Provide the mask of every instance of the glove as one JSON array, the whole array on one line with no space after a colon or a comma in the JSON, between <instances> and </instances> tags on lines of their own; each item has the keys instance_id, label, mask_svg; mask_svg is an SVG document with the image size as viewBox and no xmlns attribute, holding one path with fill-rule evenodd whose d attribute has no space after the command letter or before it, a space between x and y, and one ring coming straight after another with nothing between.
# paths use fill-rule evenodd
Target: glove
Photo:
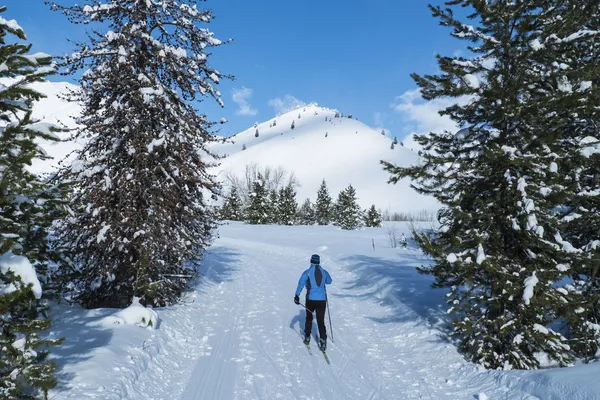
<instances>
[{"instance_id":1,"label":"glove","mask_svg":"<svg viewBox=\"0 0 600 400\"><path fill-rule=\"evenodd\" d=\"M300 304L299 296L297 294L294 298L294 303L298 305Z\"/></svg>"}]
</instances>

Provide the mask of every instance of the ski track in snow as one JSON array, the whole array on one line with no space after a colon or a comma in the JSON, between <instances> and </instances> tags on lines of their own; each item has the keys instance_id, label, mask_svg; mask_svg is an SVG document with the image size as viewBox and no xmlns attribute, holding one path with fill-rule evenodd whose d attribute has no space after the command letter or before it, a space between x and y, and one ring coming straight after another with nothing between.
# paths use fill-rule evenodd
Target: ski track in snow
<instances>
[{"instance_id":1,"label":"ski track in snow","mask_svg":"<svg viewBox=\"0 0 600 400\"><path fill-rule=\"evenodd\" d=\"M301 341L300 331L304 325L304 309L293 304L292 299L301 272L307 267L311 251L326 241L309 230L287 231L283 228L270 227L273 232L262 237L254 234L250 225L227 226L203 262L202 281L186 299L185 304L158 310L162 322L156 331L148 331L133 327L118 326L140 331L148 336L142 345L133 343L113 360L107 377L96 387L77 377L52 395L51 399L179 399L186 400L221 399L475 399L480 391L493 399L535 399L489 372L465 361L452 344L445 341L436 325L441 323L436 314L424 314L422 309L405 301L420 294L412 281L401 282L403 278L427 279L416 274L413 267L426 262L421 253L413 249L382 249L368 254L372 233L359 231L346 238L334 228L329 227L327 239L336 240L321 252L322 265L333 275L333 284L328 286L334 343L326 317L329 338L327 353L332 365L327 364L316 344L317 326L314 320L311 356ZM364 243L366 249L362 255L351 256L346 252ZM381 232L377 245L383 247L386 239ZM381 265L374 262L387 253Z\"/></svg>"}]
</instances>

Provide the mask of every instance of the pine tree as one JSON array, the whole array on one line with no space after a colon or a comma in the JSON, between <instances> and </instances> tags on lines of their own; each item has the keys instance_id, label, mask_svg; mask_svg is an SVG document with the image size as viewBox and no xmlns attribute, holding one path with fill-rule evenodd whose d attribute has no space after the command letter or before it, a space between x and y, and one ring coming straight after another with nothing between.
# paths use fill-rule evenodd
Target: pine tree
<instances>
[{"instance_id":1,"label":"pine tree","mask_svg":"<svg viewBox=\"0 0 600 400\"><path fill-rule=\"evenodd\" d=\"M339 193L335 206L335 219L336 225L340 226L343 229L350 230L355 229L361 226L362 212L357 202L356 191L350 184L348 187Z\"/></svg>"},{"instance_id":2,"label":"pine tree","mask_svg":"<svg viewBox=\"0 0 600 400\"><path fill-rule=\"evenodd\" d=\"M332 220L332 200L329 194L325 180L323 180L321 185L317 193L317 198L315 208L315 214L316 222L320 225L328 225Z\"/></svg>"},{"instance_id":3,"label":"pine tree","mask_svg":"<svg viewBox=\"0 0 600 400\"><path fill-rule=\"evenodd\" d=\"M245 144L243 144L242 149L242 150L246 150L247 148Z\"/></svg>"},{"instance_id":4,"label":"pine tree","mask_svg":"<svg viewBox=\"0 0 600 400\"><path fill-rule=\"evenodd\" d=\"M397 137L394 137L393 144L395 145L399 144L398 143Z\"/></svg>"},{"instance_id":5,"label":"pine tree","mask_svg":"<svg viewBox=\"0 0 600 400\"><path fill-rule=\"evenodd\" d=\"M43 338L42 333L50 328L51 321L47 316L48 306L44 297L48 288L48 265L52 262L57 263L64 262L64 255L56 248L51 248L49 244L49 231L53 222L63 216L67 191L63 186L48 183L27 170L33 159L43 159L48 158L35 141L42 140L58 141L51 126L42 122L32 120L31 115L33 102L45 97L30 87L31 83L44 81L45 77L55 72L50 56L41 54L29 55L31 46L21 43L27 38L16 22L0 18L0 77L3 81L0 99L0 399L35 399L41 395L47 399L47 392L57 384L54 375L55 365L47 360L49 346L57 345L62 341ZM0 15L6 11L6 7L1 6Z\"/></svg>"},{"instance_id":6,"label":"pine tree","mask_svg":"<svg viewBox=\"0 0 600 400\"><path fill-rule=\"evenodd\" d=\"M563 238L581 252L579 261L571 264L572 285L567 287L576 300L573 312L567 316L570 344L577 354L588 359L594 358L599 350L600 332L597 328L600 324L600 278L598 273L600 268L600 232L597 227L600 221L600 128L597 123L600 117L600 88L597 84L599 72L600 44L595 37L583 32L597 32L600 28L600 11L594 2L569 2L561 6L561 20L545 26L546 31L538 41L544 45L536 54L538 63L544 65L548 79L556 82L557 92L549 100L559 110L554 118L560 117L562 133L559 140L549 145L552 150L561 155L556 165L556 173L570 177L569 197L564 207L559 208L564 224Z\"/></svg>"},{"instance_id":7,"label":"pine tree","mask_svg":"<svg viewBox=\"0 0 600 400\"><path fill-rule=\"evenodd\" d=\"M385 130L382 130L381 133L382 136L385 136L386 135Z\"/></svg>"},{"instance_id":8,"label":"pine tree","mask_svg":"<svg viewBox=\"0 0 600 400\"><path fill-rule=\"evenodd\" d=\"M276 125L276 120L277 119L273 120L273 127L277 126Z\"/></svg>"},{"instance_id":9,"label":"pine tree","mask_svg":"<svg viewBox=\"0 0 600 400\"><path fill-rule=\"evenodd\" d=\"M395 148L395 144L392 142L390 146L391 147L389 148L393 150Z\"/></svg>"},{"instance_id":10,"label":"pine tree","mask_svg":"<svg viewBox=\"0 0 600 400\"><path fill-rule=\"evenodd\" d=\"M327 139L328 135L328 132L326 132L325 136Z\"/></svg>"},{"instance_id":11,"label":"pine tree","mask_svg":"<svg viewBox=\"0 0 600 400\"><path fill-rule=\"evenodd\" d=\"M293 131L295 128L295 121L292 121L291 128Z\"/></svg>"},{"instance_id":12,"label":"pine tree","mask_svg":"<svg viewBox=\"0 0 600 400\"><path fill-rule=\"evenodd\" d=\"M259 135L259 131L257 128L255 132L255 137L257 137L258 139Z\"/></svg>"},{"instance_id":13,"label":"pine tree","mask_svg":"<svg viewBox=\"0 0 600 400\"><path fill-rule=\"evenodd\" d=\"M577 292L559 284L579 262L579 251L561 236L561 211L569 197L570 177L558 172L557 164L568 155L562 142L569 130L568 121L577 114L571 109L582 97L574 91L564 90L570 73L577 75L572 64L565 73L555 60L557 53L546 46L578 32L590 20L586 18L594 7L589 3L586 13L576 12L574 2L534 1L490 2L459 0L448 4L453 7L472 6L475 11L469 18L476 19L475 23L465 24L456 19L451 9L430 7L442 25L453 27L453 36L473 42L471 59L438 56L441 73L437 75L413 76L426 100L449 97L472 96L467 105L454 105L442 111L463 128L455 135L447 132L415 137L422 148L422 164L402 169L384 162L394 181L406 176L413 178L413 187L419 192L435 196L444 206L439 214L442 228L433 234L419 233L415 237L422 249L434 259L434 264L420 271L436 276L434 286L449 288L448 301L451 314L455 316L453 335L460 340L460 348L469 359L488 368L537 368L540 364L536 354L540 353L561 364L567 364L572 358L568 340L550 327L553 322L570 318L576 310Z\"/></svg>"},{"instance_id":14,"label":"pine tree","mask_svg":"<svg viewBox=\"0 0 600 400\"><path fill-rule=\"evenodd\" d=\"M365 217L365 221L364 219L365 226L370 227L379 227L381 226L382 218L381 214L379 213L375 207L375 205L372 205L370 209L364 213Z\"/></svg>"},{"instance_id":15,"label":"pine tree","mask_svg":"<svg viewBox=\"0 0 600 400\"><path fill-rule=\"evenodd\" d=\"M288 185L280 189L278 200L278 204L279 224L284 225L294 225L295 221L296 221L297 209L296 193L291 183L288 184Z\"/></svg>"},{"instance_id":16,"label":"pine tree","mask_svg":"<svg viewBox=\"0 0 600 400\"><path fill-rule=\"evenodd\" d=\"M278 210L278 203L279 199L277 190L276 188L270 191L268 202L268 207L269 223L278 224L280 223L280 216Z\"/></svg>"},{"instance_id":17,"label":"pine tree","mask_svg":"<svg viewBox=\"0 0 600 400\"><path fill-rule=\"evenodd\" d=\"M298 210L297 221L298 219L298 224L303 225L314 225L316 222L316 216L315 209L312 203L308 197Z\"/></svg>"},{"instance_id":18,"label":"pine tree","mask_svg":"<svg viewBox=\"0 0 600 400\"><path fill-rule=\"evenodd\" d=\"M270 222L269 204L264 179L260 173L257 180L252 183L252 191L250 194L250 202L246 214L246 221L250 224L266 224Z\"/></svg>"},{"instance_id":19,"label":"pine tree","mask_svg":"<svg viewBox=\"0 0 600 400\"><path fill-rule=\"evenodd\" d=\"M164 305L176 301L187 287L187 281L179 276L198 266L205 250L210 244L217 215L208 203L209 198L217 198L219 185L207 171L212 164L207 158L207 144L216 140L210 129L214 124L196 110L197 100L207 95L223 105L216 87L222 75L207 64L210 49L221 44L205 26L213 17L210 11L199 11L195 1L84 0L77 5L65 6L53 4L52 9L62 11L72 23L101 23L103 30L90 30L87 43L80 43L76 52L63 60L71 72L85 71L79 80L82 91L72 94L71 100L81 102L83 110L77 137L87 142L72 165L62 175L76 183L77 193L72 205L75 215L64 224L59 241L76 252L74 259L80 273L73 286L77 300L85 307L125 307L137 296L142 304Z\"/></svg>"},{"instance_id":20,"label":"pine tree","mask_svg":"<svg viewBox=\"0 0 600 400\"><path fill-rule=\"evenodd\" d=\"M221 210L221 218L225 220L240 221L244 219L243 212L243 203L235 186L231 187L229 194L226 199Z\"/></svg>"}]
</instances>

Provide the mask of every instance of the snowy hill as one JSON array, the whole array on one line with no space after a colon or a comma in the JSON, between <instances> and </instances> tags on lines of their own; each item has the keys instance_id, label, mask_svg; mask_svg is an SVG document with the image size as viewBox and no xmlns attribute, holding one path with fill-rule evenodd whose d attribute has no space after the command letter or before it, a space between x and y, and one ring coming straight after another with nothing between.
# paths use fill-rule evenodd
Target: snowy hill
<instances>
[{"instance_id":1,"label":"snowy hill","mask_svg":"<svg viewBox=\"0 0 600 400\"><path fill-rule=\"evenodd\" d=\"M250 128L230 138L224 143L216 143L210 146L213 153L226 156L214 172L222 180L227 173L242 177L247 165L254 164L262 166L280 167L295 174L301 186L297 190L297 199L300 203L307 197L315 200L317 190L322 180L326 179L331 196L335 199L338 193L350 184L355 187L360 205L365 209L374 203L380 209L392 212L416 212L425 209L432 211L437 210L438 204L433 198L420 195L410 188L407 179L395 185L388 185L389 174L381 169L380 160L385 160L401 165L407 165L419 161L416 153L399 145L390 150L392 140L357 120L344 117L336 118L336 110L310 105L281 115ZM72 84L45 82L33 87L48 96L36 105L34 116L53 123L61 123L71 128L75 126L74 118L80 114L80 109L62 99L60 93L78 88ZM38 173L47 172L57 166L58 162L78 146L74 143L47 143L42 147L55 159L36 162L31 170ZM254 137L257 129L260 137ZM295 129L290 129L293 121Z\"/></svg>"},{"instance_id":2,"label":"snowy hill","mask_svg":"<svg viewBox=\"0 0 600 400\"><path fill-rule=\"evenodd\" d=\"M414 212L424 209L435 210L439 207L433 198L419 195L410 188L407 180L394 185L386 184L390 174L382 170L380 163L381 159L401 165L408 165L418 161L418 154L399 145L391 149L392 140L357 120L344 117L335 118L337 111L312 105L294 110L250 128L236 135L227 143L213 145L213 151L221 155L229 155L222 161L219 171L221 176L229 172L242 177L247 165L254 163L261 166L282 167L289 172L294 172L300 183L297 198L300 203L307 197L315 200L317 190L322 180L326 179L332 198L336 198L338 193L350 184L355 187L360 205L365 209L373 203L379 208L393 212ZM254 137L257 129L260 137ZM290 129L293 122L296 129Z\"/></svg>"}]
</instances>

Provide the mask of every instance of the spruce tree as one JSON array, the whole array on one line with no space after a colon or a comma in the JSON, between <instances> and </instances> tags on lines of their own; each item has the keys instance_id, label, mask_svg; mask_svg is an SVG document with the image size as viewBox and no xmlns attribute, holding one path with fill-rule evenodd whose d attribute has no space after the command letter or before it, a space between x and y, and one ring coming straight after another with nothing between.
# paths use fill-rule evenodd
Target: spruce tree
<instances>
[{"instance_id":1,"label":"spruce tree","mask_svg":"<svg viewBox=\"0 0 600 400\"><path fill-rule=\"evenodd\" d=\"M269 223L278 224L280 223L280 216L278 210L278 203L279 199L277 190L276 188L270 191L268 202L268 207Z\"/></svg>"},{"instance_id":2,"label":"spruce tree","mask_svg":"<svg viewBox=\"0 0 600 400\"><path fill-rule=\"evenodd\" d=\"M259 135L259 131L257 128L255 132L255 137L257 137L258 139Z\"/></svg>"},{"instance_id":3,"label":"spruce tree","mask_svg":"<svg viewBox=\"0 0 600 400\"><path fill-rule=\"evenodd\" d=\"M577 354L587 359L594 358L599 350L600 336L600 313L599 309L600 299L600 232L598 228L600 221L600 128L597 123L600 117L600 88L597 83L600 72L600 44L595 36L588 33L600 31L600 12L596 2L567 2L561 5L560 12L562 21L551 21L545 25L539 41L543 46L536 54L536 61L543 66L547 79L555 81L557 90L548 101L556 112L553 118L560 124L561 134L556 142L549 145L552 150L561 155L556 167L557 173L566 176L571 181L565 206L559 208L564 224L563 239L570 243L579 251L580 261L571 264L572 285L567 287L576 300L574 311L567 316L570 338L570 344Z\"/></svg>"},{"instance_id":4,"label":"spruce tree","mask_svg":"<svg viewBox=\"0 0 600 400\"><path fill-rule=\"evenodd\" d=\"M422 249L434 259L433 265L421 268L421 272L435 275L434 287L448 287L449 313L455 317L453 335L460 340L460 350L471 360L489 368L537 368L540 364L537 353L564 365L573 358L567 339L550 327L553 322L568 319L575 311L578 294L559 284L578 263L579 251L561 236L561 210L569 199L570 178L556 167L567 154L561 142L568 130L566 122L574 115L569 107L578 95L566 89L563 77L574 71L571 66L566 73L554 60L556 53L545 46L559 38L568 38L584 25L574 26L579 17L573 2L538 1L498 2L457 0L446 3L450 8L430 7L443 26L451 27L456 38L472 41L473 58L437 56L441 73L437 75L413 75L425 99L472 97L466 105L454 105L441 111L463 128L458 133L438 132L415 138L423 148L421 164L403 169L384 163L392 175L391 181L396 182L402 177L411 177L417 192L433 195L444 206L439 214L441 229L434 233L418 233L415 237ZM451 10L461 6L473 7L472 23L466 24L458 20Z\"/></svg>"},{"instance_id":5,"label":"spruce tree","mask_svg":"<svg viewBox=\"0 0 600 400\"><path fill-rule=\"evenodd\" d=\"M294 225L295 221L296 221L297 209L296 193L291 183L288 184L288 185L280 189L278 200L278 206L279 224L284 225Z\"/></svg>"},{"instance_id":6,"label":"spruce tree","mask_svg":"<svg viewBox=\"0 0 600 400\"><path fill-rule=\"evenodd\" d=\"M71 72L85 71L80 78L81 91L72 94L71 100L80 102L83 108L77 138L86 140L86 144L63 176L76 184L76 195L72 205L75 215L65 222L59 241L74 250L79 276L73 283L77 300L85 307L125 307L137 296L142 304L163 305L175 302L187 287L187 281L180 277L198 266L204 252L210 244L217 216L207 200L217 197L219 186L207 169L212 165L206 145L216 139L211 131L212 123L196 109L201 98L208 96L223 104L216 86L223 76L208 64L210 49L221 44L205 26L214 18L210 11L200 11L195 1L85 0L75 5L51 4L54 10L62 11L72 23L99 23L103 29L89 30L87 43L79 43L77 51L63 60Z\"/></svg>"},{"instance_id":7,"label":"spruce tree","mask_svg":"<svg viewBox=\"0 0 600 400\"><path fill-rule=\"evenodd\" d=\"M238 192L236 186L232 186L230 190L229 194L226 199L221 210L221 218L225 220L229 220L238 221L243 220L243 204Z\"/></svg>"},{"instance_id":8,"label":"spruce tree","mask_svg":"<svg viewBox=\"0 0 600 400\"><path fill-rule=\"evenodd\" d=\"M343 229L350 230L355 229L361 226L362 212L357 202L356 191L350 184L348 187L339 193L335 206L335 219L336 225L340 226Z\"/></svg>"},{"instance_id":9,"label":"spruce tree","mask_svg":"<svg viewBox=\"0 0 600 400\"><path fill-rule=\"evenodd\" d=\"M299 209L297 217L298 224L303 225L314 225L316 222L316 216L315 209L312 203L308 197Z\"/></svg>"},{"instance_id":10,"label":"spruce tree","mask_svg":"<svg viewBox=\"0 0 600 400\"><path fill-rule=\"evenodd\" d=\"M267 197L267 193L264 181L261 174L258 174L258 179L252 183L252 191L249 196L250 198L250 203L246 212L246 221L250 224L266 224L270 222L271 216L269 210L269 202Z\"/></svg>"},{"instance_id":11,"label":"spruce tree","mask_svg":"<svg viewBox=\"0 0 600 400\"><path fill-rule=\"evenodd\" d=\"M49 56L42 54L29 54L31 46L23 43L26 38L24 31L16 22L0 18L0 76L3 80L0 92L0 399L22 399L47 398L48 390L57 385L54 376L55 365L47 360L49 346L57 345L61 341L44 338L42 334L50 328L51 322L47 315L48 307L45 296L48 285L48 265L52 262L57 263L64 262L64 255L57 249L49 246L49 231L54 221L63 216L67 192L64 187L49 183L27 170L33 159L43 159L48 158L35 141L42 140L58 141L51 126L43 122L31 120L32 104L45 96L31 88L30 84L43 81L46 76L56 72ZM0 7L0 15L6 11L6 7Z\"/></svg>"},{"instance_id":12,"label":"spruce tree","mask_svg":"<svg viewBox=\"0 0 600 400\"><path fill-rule=\"evenodd\" d=\"M377 210L374 205L372 205L369 210L364 213L365 217L364 220L365 226L370 227L380 227L381 225L382 219L381 215Z\"/></svg>"},{"instance_id":13,"label":"spruce tree","mask_svg":"<svg viewBox=\"0 0 600 400\"><path fill-rule=\"evenodd\" d=\"M292 121L291 128L291 130L294 130L295 128L295 121Z\"/></svg>"},{"instance_id":14,"label":"spruce tree","mask_svg":"<svg viewBox=\"0 0 600 400\"><path fill-rule=\"evenodd\" d=\"M315 216L317 224L322 225L328 225L332 220L332 200L329 194L325 179L323 180L321 185L317 193L317 198L315 206Z\"/></svg>"}]
</instances>

